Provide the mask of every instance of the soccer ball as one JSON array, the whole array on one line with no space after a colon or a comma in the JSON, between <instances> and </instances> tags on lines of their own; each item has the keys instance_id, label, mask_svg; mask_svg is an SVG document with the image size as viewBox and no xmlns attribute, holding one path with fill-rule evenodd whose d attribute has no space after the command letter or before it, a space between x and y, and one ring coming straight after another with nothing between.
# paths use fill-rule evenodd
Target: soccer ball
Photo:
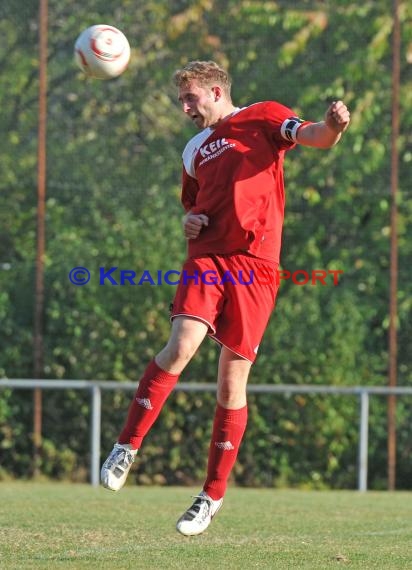
<instances>
[{"instance_id":1,"label":"soccer ball","mask_svg":"<svg viewBox=\"0 0 412 570\"><path fill-rule=\"evenodd\" d=\"M119 30L111 25L93 25L86 29L80 34L75 43L75 58L76 62L82 71L87 75L94 78L107 80L118 76L124 72L129 62L130 56L130 45L125 35Z\"/></svg>"}]
</instances>

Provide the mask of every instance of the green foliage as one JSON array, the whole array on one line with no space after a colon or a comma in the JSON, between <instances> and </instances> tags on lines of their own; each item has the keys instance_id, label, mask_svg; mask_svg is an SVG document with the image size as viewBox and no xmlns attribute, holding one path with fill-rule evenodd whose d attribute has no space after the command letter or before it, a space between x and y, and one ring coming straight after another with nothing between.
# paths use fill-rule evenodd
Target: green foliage
<instances>
[{"instance_id":1,"label":"green foliage","mask_svg":"<svg viewBox=\"0 0 412 570\"><path fill-rule=\"evenodd\" d=\"M309 120L321 120L330 99L343 98L351 108L353 122L339 145L330 151L296 148L286 159L287 201L282 266L289 271L342 270L338 285L297 285L289 280L282 283L277 306L265 336L250 382L349 385L386 383L389 284L391 81L391 13L387 2L279 2L228 0L223 11L217 0L117 2L115 8L105 0L77 1L49 0L49 16L47 216L44 329L46 378L138 380L145 366L167 340L169 332L169 306L175 291L171 285L99 285L99 269L114 267L156 275L158 270L179 269L185 254L179 199L181 150L194 131L181 114L170 75L190 58L216 59L231 70L235 103L242 105L265 99L278 99ZM0 88L2 138L0 142L0 188L3 206L0 210L0 376L31 378L36 234L38 21L36 3L3 0L0 10L2 84ZM293 485L351 487L355 486L357 401L349 398L315 397L278 398L258 396L250 398L251 421L234 476L243 485ZM174 394L148 439L136 478L138 482L189 483L202 478L204 468L192 459L206 455L215 398L178 393ZM410 175L412 148L411 5L401 4L402 58L399 219L398 352L400 385L411 384L411 296L410 279L412 202ZM82 392L44 393L44 435L41 471L50 476L84 479L87 473L89 400ZM73 41L85 26L104 21L119 26L131 40L132 58L127 73L107 83L86 79L73 62ZM4 391L0 403L0 450L11 475L24 476L30 473L32 394ZM385 400L381 399L372 408L371 486L384 487L386 452ZM103 395L103 450L109 450L124 419L129 397L121 393ZM208 340L182 377L187 381L215 381L218 352ZM399 403L398 483L402 488L410 485L408 405ZM74 287L67 278L71 267L88 267L92 280L84 287Z\"/></svg>"}]
</instances>

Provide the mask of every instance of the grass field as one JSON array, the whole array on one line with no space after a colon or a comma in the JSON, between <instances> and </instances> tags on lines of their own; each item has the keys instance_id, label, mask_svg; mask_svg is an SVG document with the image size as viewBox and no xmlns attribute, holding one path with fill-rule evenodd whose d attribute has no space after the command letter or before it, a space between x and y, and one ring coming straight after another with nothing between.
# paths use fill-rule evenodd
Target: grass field
<instances>
[{"instance_id":1,"label":"grass field","mask_svg":"<svg viewBox=\"0 0 412 570\"><path fill-rule=\"evenodd\" d=\"M187 538L175 532L175 520L191 502L191 497L198 489L179 488L127 487L117 494L85 485L16 483L2 482L0 486L0 566L1 570L24 569L96 568L101 569L211 569L216 570L237 569L311 569L318 570L334 568L385 569L412 569L412 493L398 493L316 492L243 489L231 488L227 494L224 506L207 531L202 536Z\"/></svg>"}]
</instances>

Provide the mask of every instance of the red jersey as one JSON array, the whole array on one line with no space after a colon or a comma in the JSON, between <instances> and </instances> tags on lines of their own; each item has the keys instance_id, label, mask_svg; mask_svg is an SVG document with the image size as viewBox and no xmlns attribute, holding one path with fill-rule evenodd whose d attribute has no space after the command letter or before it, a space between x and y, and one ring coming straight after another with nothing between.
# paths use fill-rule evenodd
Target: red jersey
<instances>
[{"instance_id":1,"label":"red jersey","mask_svg":"<svg viewBox=\"0 0 412 570\"><path fill-rule=\"evenodd\" d=\"M183 168L182 201L185 210L197 214L207 214L210 225L202 227L199 237L188 241L188 257L197 257L209 254L225 254L244 251L260 258L279 263L285 201L284 188L283 165L285 152L295 146L297 132L303 122L295 116L292 110L276 102L271 101L254 104L238 110L214 129L206 128L190 140L183 153Z\"/></svg>"}]
</instances>

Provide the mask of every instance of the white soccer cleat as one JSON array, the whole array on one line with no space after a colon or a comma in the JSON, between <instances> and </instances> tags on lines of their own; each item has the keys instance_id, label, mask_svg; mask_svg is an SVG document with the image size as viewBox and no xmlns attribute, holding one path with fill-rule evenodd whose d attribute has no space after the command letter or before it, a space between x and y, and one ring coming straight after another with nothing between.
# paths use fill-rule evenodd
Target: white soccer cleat
<instances>
[{"instance_id":1,"label":"white soccer cleat","mask_svg":"<svg viewBox=\"0 0 412 570\"><path fill-rule=\"evenodd\" d=\"M113 491L117 491L121 489L126 481L128 474L136 456L137 450L132 450L128 444L123 444L115 443L113 449L103 465L101 471L101 483L105 488Z\"/></svg>"},{"instance_id":2,"label":"white soccer cleat","mask_svg":"<svg viewBox=\"0 0 412 570\"><path fill-rule=\"evenodd\" d=\"M223 504L223 498L216 500L211 499L203 490L199 495L194 497L195 500L191 507L181 516L176 525L176 529L182 534L186 536L192 536L200 534L206 530L210 524L213 518Z\"/></svg>"}]
</instances>

